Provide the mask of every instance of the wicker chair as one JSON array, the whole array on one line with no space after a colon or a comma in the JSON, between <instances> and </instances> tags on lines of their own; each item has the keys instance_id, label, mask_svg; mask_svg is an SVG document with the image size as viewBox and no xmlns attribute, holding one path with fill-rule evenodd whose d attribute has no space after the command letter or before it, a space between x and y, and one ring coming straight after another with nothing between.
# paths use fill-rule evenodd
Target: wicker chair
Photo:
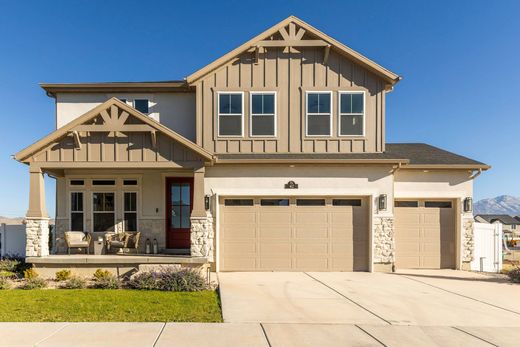
<instances>
[{"instance_id":1,"label":"wicker chair","mask_svg":"<svg viewBox=\"0 0 520 347\"><path fill-rule=\"evenodd\" d=\"M121 249L123 253L127 250L129 251L131 250L137 254L139 247L140 236L141 232L124 232L122 233L109 233L105 234L107 249L109 252L113 248Z\"/></svg>"},{"instance_id":2,"label":"wicker chair","mask_svg":"<svg viewBox=\"0 0 520 347\"><path fill-rule=\"evenodd\" d=\"M86 248L86 254L89 254L89 250L91 241L91 234L79 231L68 231L64 233L65 235L65 240L67 244L68 250L68 254L71 255L71 248Z\"/></svg>"}]
</instances>

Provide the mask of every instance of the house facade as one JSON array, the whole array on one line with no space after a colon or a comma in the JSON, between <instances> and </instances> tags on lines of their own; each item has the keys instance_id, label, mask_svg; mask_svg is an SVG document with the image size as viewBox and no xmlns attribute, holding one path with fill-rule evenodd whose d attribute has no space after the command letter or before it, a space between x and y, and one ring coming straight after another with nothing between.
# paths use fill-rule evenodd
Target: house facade
<instances>
[{"instance_id":1,"label":"house facade","mask_svg":"<svg viewBox=\"0 0 520 347\"><path fill-rule=\"evenodd\" d=\"M466 268L472 259L473 216L471 208L473 179L489 166L477 161L425 144L390 144L385 141L385 98L399 81L400 77L295 17L291 16L181 81L120 83L62 84L42 84L42 88L56 101L56 131L16 154L17 160L28 165L30 174L30 201L27 216L27 255L33 260L67 252L64 236L65 231L91 232L94 240L108 232L140 231L142 240L138 252L145 253L147 241L156 242L160 253L185 255L206 260L216 271L389 271L393 268ZM49 249L48 217L44 199L44 173L56 179L56 229Z\"/></svg>"}]
</instances>

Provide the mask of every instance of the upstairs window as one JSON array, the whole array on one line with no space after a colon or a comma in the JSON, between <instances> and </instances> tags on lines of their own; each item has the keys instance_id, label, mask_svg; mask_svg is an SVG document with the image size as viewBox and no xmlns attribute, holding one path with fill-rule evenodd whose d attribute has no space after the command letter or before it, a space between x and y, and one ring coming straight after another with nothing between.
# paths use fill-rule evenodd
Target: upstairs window
<instances>
[{"instance_id":1,"label":"upstairs window","mask_svg":"<svg viewBox=\"0 0 520 347\"><path fill-rule=\"evenodd\" d=\"M135 99L133 102L134 106L133 107L140 112L144 114L148 114L149 112L149 100L147 99Z\"/></svg>"},{"instance_id":2,"label":"upstairs window","mask_svg":"<svg viewBox=\"0 0 520 347\"><path fill-rule=\"evenodd\" d=\"M307 118L306 125L306 136L330 136L332 124L331 119L331 92L307 92L306 114Z\"/></svg>"},{"instance_id":3,"label":"upstairs window","mask_svg":"<svg viewBox=\"0 0 520 347\"><path fill-rule=\"evenodd\" d=\"M364 135L364 92L340 92L339 95L339 135L342 136L360 136Z\"/></svg>"},{"instance_id":4,"label":"upstairs window","mask_svg":"<svg viewBox=\"0 0 520 347\"><path fill-rule=\"evenodd\" d=\"M218 136L234 136L239 137L243 136L243 92L236 92L232 93L218 93Z\"/></svg>"},{"instance_id":5,"label":"upstairs window","mask_svg":"<svg viewBox=\"0 0 520 347\"><path fill-rule=\"evenodd\" d=\"M275 93L269 92L255 93L251 93L251 136L276 136L276 125L275 109L276 105L275 98Z\"/></svg>"}]
</instances>

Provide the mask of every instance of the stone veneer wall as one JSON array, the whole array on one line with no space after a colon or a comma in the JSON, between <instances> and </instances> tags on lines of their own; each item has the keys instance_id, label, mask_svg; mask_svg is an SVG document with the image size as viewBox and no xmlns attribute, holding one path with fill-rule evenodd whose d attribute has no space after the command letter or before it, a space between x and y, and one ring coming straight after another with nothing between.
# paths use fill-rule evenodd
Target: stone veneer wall
<instances>
[{"instance_id":1,"label":"stone veneer wall","mask_svg":"<svg viewBox=\"0 0 520 347\"><path fill-rule=\"evenodd\" d=\"M49 218L25 218L26 232L26 257L37 256L45 256L49 255Z\"/></svg>"},{"instance_id":2,"label":"stone veneer wall","mask_svg":"<svg viewBox=\"0 0 520 347\"><path fill-rule=\"evenodd\" d=\"M375 216L373 219L374 226L373 227L374 233L373 242L374 246L373 253L374 263L389 264L394 263L395 257L394 223L394 217L379 217Z\"/></svg>"},{"instance_id":3,"label":"stone veneer wall","mask_svg":"<svg viewBox=\"0 0 520 347\"><path fill-rule=\"evenodd\" d=\"M214 249L213 249L215 233L214 232L214 220L211 214L208 213L207 217L191 217L191 256L207 257L209 261L214 261Z\"/></svg>"},{"instance_id":4,"label":"stone veneer wall","mask_svg":"<svg viewBox=\"0 0 520 347\"><path fill-rule=\"evenodd\" d=\"M474 220L469 218L467 219L463 219L462 234L462 262L471 262L474 257L474 234L473 230L474 224L473 226Z\"/></svg>"}]
</instances>

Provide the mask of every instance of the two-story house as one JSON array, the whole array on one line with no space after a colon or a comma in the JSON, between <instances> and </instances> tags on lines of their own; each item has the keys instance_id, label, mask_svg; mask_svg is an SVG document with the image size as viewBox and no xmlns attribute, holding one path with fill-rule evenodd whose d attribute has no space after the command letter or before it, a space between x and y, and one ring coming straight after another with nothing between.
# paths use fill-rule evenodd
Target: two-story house
<instances>
[{"instance_id":1,"label":"two-story house","mask_svg":"<svg viewBox=\"0 0 520 347\"><path fill-rule=\"evenodd\" d=\"M181 81L116 83L64 84L42 84L42 88L56 101L56 131L16 154L16 160L28 165L30 173L30 200L27 218L27 259L41 267L68 251L64 236L67 231L87 231L95 241L108 233L140 232L137 254L144 254L155 241L160 254L183 255L186 262L207 262L218 271L389 271L396 268L465 268L472 259L473 230L472 203L473 179L489 165L422 143L385 143L385 99L399 81L400 77L292 15ZM56 179L56 229L49 243L48 216L45 206L43 173Z\"/></svg>"}]
</instances>

